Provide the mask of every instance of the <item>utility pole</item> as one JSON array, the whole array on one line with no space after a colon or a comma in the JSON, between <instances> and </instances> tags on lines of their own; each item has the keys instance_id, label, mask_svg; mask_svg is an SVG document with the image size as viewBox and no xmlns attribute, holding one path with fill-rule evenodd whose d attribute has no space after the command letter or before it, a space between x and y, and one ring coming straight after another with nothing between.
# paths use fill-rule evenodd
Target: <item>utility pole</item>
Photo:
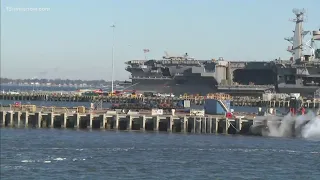
<instances>
[{"instance_id":1,"label":"utility pole","mask_svg":"<svg viewBox=\"0 0 320 180\"><path fill-rule=\"evenodd\" d=\"M112 80L111 84L112 82L111 86L112 86L111 88L111 92L113 96L114 90L114 45L115 41L114 43L115 39L115 25L113 25L111 26L112 30L112 73L111 82Z\"/></svg>"}]
</instances>

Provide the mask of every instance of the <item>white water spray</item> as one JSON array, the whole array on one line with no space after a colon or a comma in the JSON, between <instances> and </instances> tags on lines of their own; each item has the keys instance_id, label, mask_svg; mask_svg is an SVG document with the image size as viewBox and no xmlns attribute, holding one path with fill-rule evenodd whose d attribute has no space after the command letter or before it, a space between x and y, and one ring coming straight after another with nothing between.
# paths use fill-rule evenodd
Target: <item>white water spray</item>
<instances>
[{"instance_id":1,"label":"white water spray","mask_svg":"<svg viewBox=\"0 0 320 180\"><path fill-rule=\"evenodd\" d=\"M304 138L311 139L320 140L320 118L319 116L315 116L308 124L306 124L302 130L302 137Z\"/></svg>"},{"instance_id":2,"label":"white water spray","mask_svg":"<svg viewBox=\"0 0 320 180\"><path fill-rule=\"evenodd\" d=\"M281 123L278 122L280 121L274 121L273 122L272 117L268 118L268 124L267 122L268 130L268 131L262 133L263 136L278 137L300 137L308 139L319 140L320 140L320 117L315 115L312 111L307 114L298 116L293 116L290 114L287 115L281 119Z\"/></svg>"}]
</instances>

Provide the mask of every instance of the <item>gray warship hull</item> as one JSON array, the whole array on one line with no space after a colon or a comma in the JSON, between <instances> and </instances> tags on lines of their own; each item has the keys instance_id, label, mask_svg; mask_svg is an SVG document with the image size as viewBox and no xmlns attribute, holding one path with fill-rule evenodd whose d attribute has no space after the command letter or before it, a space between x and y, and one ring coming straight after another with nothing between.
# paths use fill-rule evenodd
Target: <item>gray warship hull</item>
<instances>
[{"instance_id":1,"label":"gray warship hull","mask_svg":"<svg viewBox=\"0 0 320 180\"><path fill-rule=\"evenodd\" d=\"M223 92L233 95L259 95L267 91L270 92L274 92L275 88L274 83L276 75L273 69L265 65L265 62L249 62L235 61L229 62L221 59L219 60L207 60L197 61L197 63L202 65L194 66L192 62L191 65L185 65L181 67L176 67L176 64L187 64L187 62L179 61L172 61L172 64L164 63L162 61L150 60L142 63L144 67L138 64L133 67L132 62L130 63L131 67L127 67L127 69L131 74L132 85L129 89L146 92L172 93L177 95L186 93L189 94L196 94L205 95L209 93ZM227 85L230 83L243 84L241 85ZM161 67L156 71L151 71L156 67ZM251 82L255 85L250 85Z\"/></svg>"},{"instance_id":2,"label":"gray warship hull","mask_svg":"<svg viewBox=\"0 0 320 180\"><path fill-rule=\"evenodd\" d=\"M169 94L170 93L175 94L177 95L186 93L189 94L196 94L205 95L209 93L215 92L218 90L217 89L213 82L210 82L213 80L206 80L208 82L198 83L193 83L177 84L177 80L156 80L152 79L154 80L133 80L132 82L133 86L128 89L130 89L139 91L144 92L150 92L165 93Z\"/></svg>"},{"instance_id":3,"label":"gray warship hull","mask_svg":"<svg viewBox=\"0 0 320 180\"><path fill-rule=\"evenodd\" d=\"M288 93L286 94L293 93L299 93L303 96L314 95L316 92L320 87L316 86L309 87L293 86L280 86L279 88L278 86L278 91L276 92L283 93Z\"/></svg>"},{"instance_id":4,"label":"gray warship hull","mask_svg":"<svg viewBox=\"0 0 320 180\"><path fill-rule=\"evenodd\" d=\"M130 88L140 91L149 91L165 93L182 94L186 93L199 94L203 94L219 92L223 92L231 94L259 94L267 92L292 93L300 93L303 95L313 95L320 87L320 49L315 49L315 42L320 40L320 30L311 32L302 30L303 16L304 12L295 10L296 19L294 20L296 24L293 37L285 39L294 45L287 49L292 55L290 59L285 61L278 59L271 61L227 61L222 58L206 60L197 60L189 57L187 53L183 56L174 57L166 55L161 60L134 60L126 62L127 66L126 70L131 73L132 87ZM312 35L312 39L309 40L310 44L304 44L302 40L308 33ZM306 46L311 50L310 54L303 54L302 52Z\"/></svg>"},{"instance_id":5,"label":"gray warship hull","mask_svg":"<svg viewBox=\"0 0 320 180\"><path fill-rule=\"evenodd\" d=\"M227 93L234 95L260 95L266 92L291 93L300 93L303 95L310 95L315 93L319 87L318 85L307 84L303 85L304 81L310 79L306 76L301 77L301 76L287 72L295 72L297 68L288 66L286 67L287 71L284 72L282 67L278 67L278 63L272 62L249 62L233 61L229 62L220 61L227 65L215 67L209 75L210 76L204 76L200 74L190 75L183 75L175 76L170 74L170 76L164 76L158 74L154 75L146 73L146 75L140 72L139 74L132 71L132 86L128 89L133 89L139 91L179 94L199 94L204 95L210 93L220 92ZM310 67L309 72L317 73L316 71L319 67ZM287 79L294 78L293 82ZM205 66L202 71L206 71ZM189 68L185 68L187 72ZM230 81L233 85L229 85Z\"/></svg>"}]
</instances>

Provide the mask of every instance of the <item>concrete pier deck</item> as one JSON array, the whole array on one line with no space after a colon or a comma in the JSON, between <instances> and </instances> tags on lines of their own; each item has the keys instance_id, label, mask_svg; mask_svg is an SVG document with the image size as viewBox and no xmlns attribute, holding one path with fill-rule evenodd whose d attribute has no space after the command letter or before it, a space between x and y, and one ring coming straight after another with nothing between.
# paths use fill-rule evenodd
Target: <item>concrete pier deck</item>
<instances>
[{"instance_id":1,"label":"concrete pier deck","mask_svg":"<svg viewBox=\"0 0 320 180\"><path fill-rule=\"evenodd\" d=\"M86 96L69 93L70 94L59 94L51 92L36 92L30 93L24 92L17 94L8 94L0 92L0 100L26 101L48 101L71 102L94 102L101 101L111 103L124 103L136 101L145 102L155 101L159 103L166 103L177 102L183 100L190 100L191 104L203 105L206 98L205 96L193 97L172 97L174 98L168 97L135 97L137 98L118 96ZM289 107L289 101L283 100L277 100L265 101L257 99L239 99L235 98L230 101L231 106L240 106L263 107ZM309 108L320 108L320 101L310 101L308 102L303 102L304 107Z\"/></svg>"},{"instance_id":2,"label":"concrete pier deck","mask_svg":"<svg viewBox=\"0 0 320 180\"><path fill-rule=\"evenodd\" d=\"M104 113L66 113L44 112L39 112L31 113L27 111L24 112L20 111L0 111L0 123L1 127L28 128L28 127L37 128L60 128L83 129L94 129L117 130L156 131L174 132L191 133L213 133L236 134L245 134L249 132L249 128L253 123L252 119L245 118L229 119L222 116L202 116L176 115L159 115L153 116L150 114L141 114L137 113L133 114L120 114L115 111L108 111Z\"/></svg>"}]
</instances>

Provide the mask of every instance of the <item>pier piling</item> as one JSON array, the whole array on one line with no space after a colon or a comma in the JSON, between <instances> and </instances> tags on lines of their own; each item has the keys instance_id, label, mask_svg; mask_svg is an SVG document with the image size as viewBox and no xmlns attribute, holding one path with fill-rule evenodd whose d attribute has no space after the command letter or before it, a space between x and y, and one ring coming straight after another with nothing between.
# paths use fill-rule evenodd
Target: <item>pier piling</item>
<instances>
[{"instance_id":1,"label":"pier piling","mask_svg":"<svg viewBox=\"0 0 320 180\"><path fill-rule=\"evenodd\" d=\"M10 111L0 111L0 120L2 127L16 127L21 128L25 127L48 128L81 128L98 129L121 130L159 131L189 133L223 133L227 134L234 131L229 130L233 128L235 132L239 133L243 127L243 122L254 121L251 119L229 119L224 117L206 116L172 115L160 115L154 116L143 114L135 114L131 115L125 114L119 114L112 112L100 114L87 113L89 114L71 113L39 112L33 113L17 111L16 112Z\"/></svg>"}]
</instances>

